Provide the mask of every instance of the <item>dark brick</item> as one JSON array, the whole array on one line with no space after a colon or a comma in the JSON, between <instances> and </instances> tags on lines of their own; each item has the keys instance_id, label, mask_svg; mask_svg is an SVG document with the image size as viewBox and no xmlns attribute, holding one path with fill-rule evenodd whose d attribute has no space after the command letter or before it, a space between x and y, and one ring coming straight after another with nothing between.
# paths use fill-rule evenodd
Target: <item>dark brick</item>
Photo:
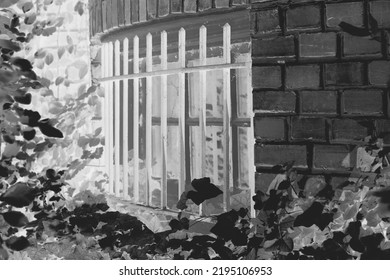
<instances>
[{"instance_id":1,"label":"dark brick","mask_svg":"<svg viewBox=\"0 0 390 280\"><path fill-rule=\"evenodd\" d=\"M198 1L188 0L184 0L184 12L187 13L195 13L197 10L197 4L196 2Z\"/></svg>"},{"instance_id":2,"label":"dark brick","mask_svg":"<svg viewBox=\"0 0 390 280\"><path fill-rule=\"evenodd\" d=\"M250 28L251 34L256 33L257 31L257 14L255 13L250 13Z\"/></svg>"},{"instance_id":3,"label":"dark brick","mask_svg":"<svg viewBox=\"0 0 390 280\"><path fill-rule=\"evenodd\" d=\"M368 128L357 121L352 119L341 119L339 120L333 120L332 123L332 138L335 140L361 140L365 138L368 134Z\"/></svg>"},{"instance_id":4,"label":"dark brick","mask_svg":"<svg viewBox=\"0 0 390 280\"><path fill-rule=\"evenodd\" d=\"M353 36L346 33L344 35L344 54L347 55L353 55L374 54L381 54L381 43L375 40L373 40L367 37L363 37Z\"/></svg>"},{"instance_id":5,"label":"dark brick","mask_svg":"<svg viewBox=\"0 0 390 280\"><path fill-rule=\"evenodd\" d=\"M390 2L388 1L371 1L371 12L373 16L378 22L379 26L382 27L389 28L390 26Z\"/></svg>"},{"instance_id":6,"label":"dark brick","mask_svg":"<svg viewBox=\"0 0 390 280\"><path fill-rule=\"evenodd\" d=\"M265 145L261 146L256 146L255 151L255 159L256 163L265 166L272 166L284 163L290 161L295 161L294 165L298 167L307 167L306 150L306 146L296 145Z\"/></svg>"},{"instance_id":7,"label":"dark brick","mask_svg":"<svg viewBox=\"0 0 390 280\"><path fill-rule=\"evenodd\" d=\"M300 66L293 66L287 67L286 76L286 88L318 88L320 84L320 67L317 65L304 65Z\"/></svg>"},{"instance_id":8,"label":"dark brick","mask_svg":"<svg viewBox=\"0 0 390 280\"><path fill-rule=\"evenodd\" d=\"M343 93L344 105L344 113L349 114L367 115L378 114L383 114L383 92L378 90L348 90Z\"/></svg>"},{"instance_id":9,"label":"dark brick","mask_svg":"<svg viewBox=\"0 0 390 280\"><path fill-rule=\"evenodd\" d=\"M257 22L258 32L262 33L266 33L270 32L279 31L281 30L280 25L278 11L278 9L274 9L270 10L267 10L261 11L257 13Z\"/></svg>"},{"instance_id":10,"label":"dark brick","mask_svg":"<svg viewBox=\"0 0 390 280\"><path fill-rule=\"evenodd\" d=\"M321 23L320 8L318 5L309 5L307 6L303 6L292 8L287 10L287 29L306 28L319 28Z\"/></svg>"},{"instance_id":11,"label":"dark brick","mask_svg":"<svg viewBox=\"0 0 390 280\"><path fill-rule=\"evenodd\" d=\"M247 4L247 0L233 0L232 3L233 6L243 5Z\"/></svg>"},{"instance_id":12,"label":"dark brick","mask_svg":"<svg viewBox=\"0 0 390 280\"><path fill-rule=\"evenodd\" d=\"M255 136L257 139L268 140L284 140L285 138L285 120L282 118L256 118L255 121Z\"/></svg>"},{"instance_id":13,"label":"dark brick","mask_svg":"<svg viewBox=\"0 0 390 280\"><path fill-rule=\"evenodd\" d=\"M363 63L335 63L333 64L326 64L326 70L325 81L326 85L363 85L363 77L364 73L363 68Z\"/></svg>"},{"instance_id":14,"label":"dark brick","mask_svg":"<svg viewBox=\"0 0 390 280\"><path fill-rule=\"evenodd\" d=\"M139 3L139 21L142 22L146 21L147 19L147 4L146 6L147 2L144 0L145 1L140 0Z\"/></svg>"},{"instance_id":15,"label":"dark brick","mask_svg":"<svg viewBox=\"0 0 390 280\"><path fill-rule=\"evenodd\" d=\"M253 40L253 56L273 57L294 56L295 54L294 41L293 36L289 36L285 37L280 37L268 39L259 39Z\"/></svg>"},{"instance_id":16,"label":"dark brick","mask_svg":"<svg viewBox=\"0 0 390 280\"><path fill-rule=\"evenodd\" d=\"M325 119L321 118L312 118L292 117L291 128L292 132L291 134L293 139L306 139L321 140L325 140L326 136L326 128Z\"/></svg>"},{"instance_id":17,"label":"dark brick","mask_svg":"<svg viewBox=\"0 0 390 280\"><path fill-rule=\"evenodd\" d=\"M252 83L254 88L277 88L281 87L282 84L281 79L281 71L280 67L276 66L266 66L262 67L253 67L252 72Z\"/></svg>"},{"instance_id":18,"label":"dark brick","mask_svg":"<svg viewBox=\"0 0 390 280\"><path fill-rule=\"evenodd\" d=\"M171 0L171 12L174 13L181 13L182 11L182 0Z\"/></svg>"},{"instance_id":19,"label":"dark brick","mask_svg":"<svg viewBox=\"0 0 390 280\"><path fill-rule=\"evenodd\" d=\"M229 7L229 0L215 0L215 7L218 8Z\"/></svg>"},{"instance_id":20,"label":"dark brick","mask_svg":"<svg viewBox=\"0 0 390 280\"><path fill-rule=\"evenodd\" d=\"M361 1L359 2L342 3L332 4L327 4L326 6L327 26L332 27L337 27L341 21L349 23L356 26L363 26L363 2Z\"/></svg>"},{"instance_id":21,"label":"dark brick","mask_svg":"<svg viewBox=\"0 0 390 280\"><path fill-rule=\"evenodd\" d=\"M371 84L384 86L385 85L390 85L390 61L373 61L373 62L369 64L369 79Z\"/></svg>"},{"instance_id":22,"label":"dark brick","mask_svg":"<svg viewBox=\"0 0 390 280\"><path fill-rule=\"evenodd\" d=\"M158 9L158 16L161 17L165 16L169 14L169 7L170 3L169 2L171 1L167 0L159 0Z\"/></svg>"},{"instance_id":23,"label":"dark brick","mask_svg":"<svg viewBox=\"0 0 390 280\"><path fill-rule=\"evenodd\" d=\"M139 0L131 0L131 5L132 19L132 23L136 23L139 22Z\"/></svg>"},{"instance_id":24,"label":"dark brick","mask_svg":"<svg viewBox=\"0 0 390 280\"><path fill-rule=\"evenodd\" d=\"M376 130L377 133L379 137L383 137L383 135L386 135L390 133L390 119L382 119L380 120L376 120L375 126Z\"/></svg>"},{"instance_id":25,"label":"dark brick","mask_svg":"<svg viewBox=\"0 0 390 280\"><path fill-rule=\"evenodd\" d=\"M316 145L314 148L314 158L313 160L315 168L323 169L325 170L329 169L334 170L351 170L355 166L356 160L356 151L352 150L349 146L339 145Z\"/></svg>"},{"instance_id":26,"label":"dark brick","mask_svg":"<svg viewBox=\"0 0 390 280\"><path fill-rule=\"evenodd\" d=\"M278 175L276 174L258 173L256 173L255 176L255 191L259 190L265 193L267 192L268 188L271 183L275 178Z\"/></svg>"},{"instance_id":27,"label":"dark brick","mask_svg":"<svg viewBox=\"0 0 390 280\"><path fill-rule=\"evenodd\" d=\"M157 0L147 0L147 18L149 19L153 19L157 17Z\"/></svg>"},{"instance_id":28,"label":"dark brick","mask_svg":"<svg viewBox=\"0 0 390 280\"><path fill-rule=\"evenodd\" d=\"M336 33L316 33L314 34L302 34L299 36L300 40L300 57L313 57L336 56Z\"/></svg>"},{"instance_id":29,"label":"dark brick","mask_svg":"<svg viewBox=\"0 0 390 280\"><path fill-rule=\"evenodd\" d=\"M337 114L337 92L333 91L302 91L301 94L301 107L302 113L314 113L314 114L318 113Z\"/></svg>"},{"instance_id":30,"label":"dark brick","mask_svg":"<svg viewBox=\"0 0 390 280\"><path fill-rule=\"evenodd\" d=\"M212 0L199 0L198 7L199 11L202 11L207 10L212 8Z\"/></svg>"},{"instance_id":31,"label":"dark brick","mask_svg":"<svg viewBox=\"0 0 390 280\"><path fill-rule=\"evenodd\" d=\"M261 112L274 113L295 113L296 99L295 93L291 92L265 91L267 92L255 92L253 99L254 109Z\"/></svg>"}]
</instances>

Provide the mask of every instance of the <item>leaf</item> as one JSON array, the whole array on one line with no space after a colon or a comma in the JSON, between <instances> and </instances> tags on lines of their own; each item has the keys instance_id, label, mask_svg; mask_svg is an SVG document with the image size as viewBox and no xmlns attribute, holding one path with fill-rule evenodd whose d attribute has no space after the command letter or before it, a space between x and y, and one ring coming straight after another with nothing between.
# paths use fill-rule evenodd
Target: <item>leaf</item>
<instances>
[{"instance_id":1,"label":"leaf","mask_svg":"<svg viewBox=\"0 0 390 280\"><path fill-rule=\"evenodd\" d=\"M362 37L369 36L370 34L370 33L367 29L363 28L357 27L346 22L343 21L339 23L340 28L347 33L351 34L352 35Z\"/></svg>"},{"instance_id":2,"label":"leaf","mask_svg":"<svg viewBox=\"0 0 390 280\"><path fill-rule=\"evenodd\" d=\"M7 247L11 249L16 251L20 251L25 249L30 246L30 244L27 238L23 236L19 237L13 236L6 240L6 243Z\"/></svg>"},{"instance_id":3,"label":"leaf","mask_svg":"<svg viewBox=\"0 0 390 280\"><path fill-rule=\"evenodd\" d=\"M20 51L21 49L18 43L14 42L10 40L2 39L0 39L0 48L8 49L14 51Z\"/></svg>"},{"instance_id":4,"label":"leaf","mask_svg":"<svg viewBox=\"0 0 390 280\"><path fill-rule=\"evenodd\" d=\"M15 96L14 99L16 102L23 104L28 105L30 104L32 100L32 96L31 93L28 93L23 96L19 97L20 96Z\"/></svg>"},{"instance_id":5,"label":"leaf","mask_svg":"<svg viewBox=\"0 0 390 280\"><path fill-rule=\"evenodd\" d=\"M62 77L57 77L55 81L55 85L57 86L61 84L64 80L66 78Z\"/></svg>"},{"instance_id":6,"label":"leaf","mask_svg":"<svg viewBox=\"0 0 390 280\"><path fill-rule=\"evenodd\" d=\"M33 68L30 61L29 60L17 57L15 58L10 59L10 62L14 65L20 68L21 71L29 71L33 69Z\"/></svg>"},{"instance_id":7,"label":"leaf","mask_svg":"<svg viewBox=\"0 0 390 280\"><path fill-rule=\"evenodd\" d=\"M7 145L6 145L2 155L3 157L10 158L17 155L17 154L20 150L20 146L16 143L11 144L7 143Z\"/></svg>"},{"instance_id":8,"label":"leaf","mask_svg":"<svg viewBox=\"0 0 390 280\"><path fill-rule=\"evenodd\" d=\"M191 191L193 190L188 191L187 196L187 198L192 200L195 204L199 205L207 199L210 199L218 196L219 195L223 193L220 189L210 182L210 178L208 177L203 177L205 178L198 179L194 179L191 183L192 187L197 191Z\"/></svg>"},{"instance_id":9,"label":"leaf","mask_svg":"<svg viewBox=\"0 0 390 280\"><path fill-rule=\"evenodd\" d=\"M49 53L48 53L45 58L45 62L48 66L49 65L54 61L54 57L53 54Z\"/></svg>"},{"instance_id":10,"label":"leaf","mask_svg":"<svg viewBox=\"0 0 390 280\"><path fill-rule=\"evenodd\" d=\"M66 50L67 49L63 46L61 47L59 47L57 53L57 54L59 58L60 60L64 54Z\"/></svg>"},{"instance_id":11,"label":"leaf","mask_svg":"<svg viewBox=\"0 0 390 280\"><path fill-rule=\"evenodd\" d=\"M38 126L42 133L47 136L50 137L58 138L62 138L64 137L61 131L54 127L48 122L44 122L40 121Z\"/></svg>"},{"instance_id":12,"label":"leaf","mask_svg":"<svg viewBox=\"0 0 390 280\"><path fill-rule=\"evenodd\" d=\"M24 22L26 25L30 25L32 24L36 21L37 17L35 13L30 15L26 17L25 18Z\"/></svg>"},{"instance_id":13,"label":"leaf","mask_svg":"<svg viewBox=\"0 0 390 280\"><path fill-rule=\"evenodd\" d=\"M22 6L22 10L25 14L26 13L32 9L34 7L32 2L27 2Z\"/></svg>"},{"instance_id":14,"label":"leaf","mask_svg":"<svg viewBox=\"0 0 390 280\"><path fill-rule=\"evenodd\" d=\"M25 183L24 183L19 182L7 189L0 197L0 201L2 201L12 206L17 207L22 207L30 205L31 203L34 199L37 192L35 189L30 187Z\"/></svg>"},{"instance_id":15,"label":"leaf","mask_svg":"<svg viewBox=\"0 0 390 280\"><path fill-rule=\"evenodd\" d=\"M29 222L27 217L22 213L17 211L7 211L9 212L2 213L4 220L10 225L14 227L21 227L25 226Z\"/></svg>"},{"instance_id":16,"label":"leaf","mask_svg":"<svg viewBox=\"0 0 390 280\"><path fill-rule=\"evenodd\" d=\"M87 64L84 64L79 70L79 76L80 80L84 78L87 74L89 70L89 68Z\"/></svg>"},{"instance_id":17,"label":"leaf","mask_svg":"<svg viewBox=\"0 0 390 280\"><path fill-rule=\"evenodd\" d=\"M73 40L71 36L67 35L66 40L67 40L67 44L69 45L73 45Z\"/></svg>"}]
</instances>

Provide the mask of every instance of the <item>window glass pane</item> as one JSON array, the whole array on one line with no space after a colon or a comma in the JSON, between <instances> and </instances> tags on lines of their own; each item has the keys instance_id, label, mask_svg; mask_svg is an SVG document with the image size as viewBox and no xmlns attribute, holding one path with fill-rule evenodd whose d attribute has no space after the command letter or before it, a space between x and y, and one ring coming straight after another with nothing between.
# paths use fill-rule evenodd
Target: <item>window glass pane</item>
<instances>
[{"instance_id":1,"label":"window glass pane","mask_svg":"<svg viewBox=\"0 0 390 280\"><path fill-rule=\"evenodd\" d=\"M249 117L251 116L250 112L252 104L249 104L249 99L248 99L250 92L249 84L251 76L251 69L242 68L241 69L237 69L231 72L233 73L236 85L235 87L237 100L237 113L238 117ZM249 54L240 54L236 56L236 62L246 62L251 60Z\"/></svg>"},{"instance_id":2,"label":"window glass pane","mask_svg":"<svg viewBox=\"0 0 390 280\"><path fill-rule=\"evenodd\" d=\"M160 207L161 205L161 172L162 168L161 153L161 137L160 135L161 131L160 126L152 126L152 179L150 187L151 206Z\"/></svg>"}]
</instances>

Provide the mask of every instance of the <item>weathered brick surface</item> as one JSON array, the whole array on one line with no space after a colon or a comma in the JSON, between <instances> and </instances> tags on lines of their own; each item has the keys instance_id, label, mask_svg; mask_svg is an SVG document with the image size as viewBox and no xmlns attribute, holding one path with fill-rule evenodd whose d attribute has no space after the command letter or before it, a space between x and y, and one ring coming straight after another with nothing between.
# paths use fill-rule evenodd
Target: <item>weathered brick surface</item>
<instances>
[{"instance_id":1,"label":"weathered brick surface","mask_svg":"<svg viewBox=\"0 0 390 280\"><path fill-rule=\"evenodd\" d=\"M147 0L147 15L148 19L153 19L157 17L157 0Z\"/></svg>"},{"instance_id":2,"label":"weathered brick surface","mask_svg":"<svg viewBox=\"0 0 390 280\"><path fill-rule=\"evenodd\" d=\"M344 105L344 113L347 114L367 115L378 114L383 114L383 92L379 90L348 90L343 93Z\"/></svg>"},{"instance_id":3,"label":"weathered brick surface","mask_svg":"<svg viewBox=\"0 0 390 280\"><path fill-rule=\"evenodd\" d=\"M364 55L381 54L381 42L376 40L372 40L371 38L367 37L363 37L353 36L346 33L344 36L344 54L347 55Z\"/></svg>"},{"instance_id":4,"label":"weathered brick surface","mask_svg":"<svg viewBox=\"0 0 390 280\"><path fill-rule=\"evenodd\" d=\"M326 130L325 119L321 118L311 118L297 117L293 117L291 122L291 126L292 134L291 132L292 139L309 139L326 140Z\"/></svg>"},{"instance_id":5,"label":"weathered brick surface","mask_svg":"<svg viewBox=\"0 0 390 280\"><path fill-rule=\"evenodd\" d=\"M369 64L369 80L372 85L384 86L390 84L390 61L374 61Z\"/></svg>"},{"instance_id":6,"label":"weathered brick surface","mask_svg":"<svg viewBox=\"0 0 390 280\"><path fill-rule=\"evenodd\" d=\"M281 140L285 139L285 119L281 118L258 118L260 119L255 119L255 136L257 139L268 140Z\"/></svg>"},{"instance_id":7,"label":"weathered brick surface","mask_svg":"<svg viewBox=\"0 0 390 280\"><path fill-rule=\"evenodd\" d=\"M364 80L364 71L362 63L334 63L326 65L326 72L325 81L326 85L338 86L347 85L362 85Z\"/></svg>"},{"instance_id":8,"label":"weathered brick surface","mask_svg":"<svg viewBox=\"0 0 390 280\"><path fill-rule=\"evenodd\" d=\"M335 140L361 140L365 138L368 134L368 127L363 123L353 119L338 119L332 121L332 138Z\"/></svg>"},{"instance_id":9,"label":"weathered brick surface","mask_svg":"<svg viewBox=\"0 0 390 280\"><path fill-rule=\"evenodd\" d=\"M171 1L167 0L161 0L159 1L158 10L158 15L159 17L163 17L169 14L169 7L170 3L169 2Z\"/></svg>"},{"instance_id":10,"label":"weathered brick surface","mask_svg":"<svg viewBox=\"0 0 390 280\"><path fill-rule=\"evenodd\" d=\"M300 6L293 8L287 10L287 29L304 28L319 28L321 23L320 8L318 5L309 5L307 6Z\"/></svg>"},{"instance_id":11,"label":"weathered brick surface","mask_svg":"<svg viewBox=\"0 0 390 280\"><path fill-rule=\"evenodd\" d=\"M389 28L390 26L390 2L388 1L371 1L370 6L371 4L371 12L373 16L378 22L379 26Z\"/></svg>"},{"instance_id":12,"label":"weathered brick surface","mask_svg":"<svg viewBox=\"0 0 390 280\"><path fill-rule=\"evenodd\" d=\"M262 33L266 33L270 32L279 31L281 30L279 18L279 14L278 9L271 9L269 10L261 11L257 13L257 24L258 32Z\"/></svg>"},{"instance_id":13,"label":"weathered brick surface","mask_svg":"<svg viewBox=\"0 0 390 280\"><path fill-rule=\"evenodd\" d=\"M253 98L253 102L254 110L256 111L268 113L294 113L296 106L296 96L294 92L289 91L283 92L285 91L264 91L260 92L254 92Z\"/></svg>"},{"instance_id":14,"label":"weathered brick surface","mask_svg":"<svg viewBox=\"0 0 390 280\"><path fill-rule=\"evenodd\" d=\"M357 2L335 3L331 3L326 5L326 22L327 26L332 27L337 27L341 21L343 21L356 26L363 26L363 1L355 1Z\"/></svg>"},{"instance_id":15,"label":"weathered brick surface","mask_svg":"<svg viewBox=\"0 0 390 280\"><path fill-rule=\"evenodd\" d=\"M336 56L336 33L330 32L328 33L301 34L299 38L300 40L300 57L319 57Z\"/></svg>"},{"instance_id":16,"label":"weathered brick surface","mask_svg":"<svg viewBox=\"0 0 390 280\"><path fill-rule=\"evenodd\" d=\"M306 113L315 114L319 113L332 114L337 114L337 101L338 96L336 91L301 91L301 109L302 113Z\"/></svg>"},{"instance_id":17,"label":"weathered brick surface","mask_svg":"<svg viewBox=\"0 0 390 280\"><path fill-rule=\"evenodd\" d=\"M197 5L196 1L190 0L184 0L184 12L189 13L195 13L197 10Z\"/></svg>"},{"instance_id":18,"label":"weathered brick surface","mask_svg":"<svg viewBox=\"0 0 390 280\"><path fill-rule=\"evenodd\" d=\"M286 87L291 89L304 88L318 88L320 84L320 69L319 65L300 65L298 66L293 66L287 67L286 72Z\"/></svg>"},{"instance_id":19,"label":"weathered brick surface","mask_svg":"<svg viewBox=\"0 0 390 280\"><path fill-rule=\"evenodd\" d=\"M253 55L255 56L272 57L276 57L295 56L295 49L294 40L293 36L288 36L286 37L277 37L269 39L269 38L262 39L258 39L253 41Z\"/></svg>"},{"instance_id":20,"label":"weathered brick surface","mask_svg":"<svg viewBox=\"0 0 390 280\"><path fill-rule=\"evenodd\" d=\"M273 166L278 164L282 164L289 161L295 161L295 166L303 167L307 167L306 146L298 145L266 145L264 146L256 146L255 151L255 159L256 163L261 165L268 166Z\"/></svg>"},{"instance_id":21,"label":"weathered brick surface","mask_svg":"<svg viewBox=\"0 0 390 280\"><path fill-rule=\"evenodd\" d=\"M216 8L224 8L229 7L229 0L215 0L215 4Z\"/></svg>"},{"instance_id":22,"label":"weathered brick surface","mask_svg":"<svg viewBox=\"0 0 390 280\"><path fill-rule=\"evenodd\" d=\"M326 170L330 169L339 170L351 170L354 166L356 162L356 152L350 146L344 145L315 145L314 150L314 168L322 169Z\"/></svg>"},{"instance_id":23,"label":"weathered brick surface","mask_svg":"<svg viewBox=\"0 0 390 280\"><path fill-rule=\"evenodd\" d=\"M264 66L262 67L253 67L252 70L252 83L254 88L277 88L281 87L282 83L281 76L281 68L278 66Z\"/></svg>"}]
</instances>

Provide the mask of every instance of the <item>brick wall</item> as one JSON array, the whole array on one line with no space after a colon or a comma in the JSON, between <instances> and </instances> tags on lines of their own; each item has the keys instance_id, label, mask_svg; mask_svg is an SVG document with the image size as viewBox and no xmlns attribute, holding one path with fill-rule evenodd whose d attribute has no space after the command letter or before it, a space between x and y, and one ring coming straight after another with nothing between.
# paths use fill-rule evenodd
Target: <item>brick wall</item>
<instances>
[{"instance_id":1,"label":"brick wall","mask_svg":"<svg viewBox=\"0 0 390 280\"><path fill-rule=\"evenodd\" d=\"M89 0L90 10L90 32L92 37L103 32L123 26L129 26L151 21L158 19L162 19L167 17L176 18L183 16L188 16L215 12L221 9L227 9L242 6L246 6L250 0Z\"/></svg>"},{"instance_id":2,"label":"brick wall","mask_svg":"<svg viewBox=\"0 0 390 280\"><path fill-rule=\"evenodd\" d=\"M375 134L382 136L390 132L389 84L390 80L389 42L390 22L390 1L380 0L376 1L360 0L307 1L303 0L260 1L252 0L251 12L253 73L253 107L255 112L256 164L258 172L257 177L257 187L266 189L268 180L272 180L271 166L295 159L295 165L300 172L306 174L329 174L339 177L348 176L356 163L356 148L367 135ZM372 36L360 37L351 35L340 29L339 23L343 21L359 27L369 29L369 12L377 21L380 29Z\"/></svg>"}]
</instances>

